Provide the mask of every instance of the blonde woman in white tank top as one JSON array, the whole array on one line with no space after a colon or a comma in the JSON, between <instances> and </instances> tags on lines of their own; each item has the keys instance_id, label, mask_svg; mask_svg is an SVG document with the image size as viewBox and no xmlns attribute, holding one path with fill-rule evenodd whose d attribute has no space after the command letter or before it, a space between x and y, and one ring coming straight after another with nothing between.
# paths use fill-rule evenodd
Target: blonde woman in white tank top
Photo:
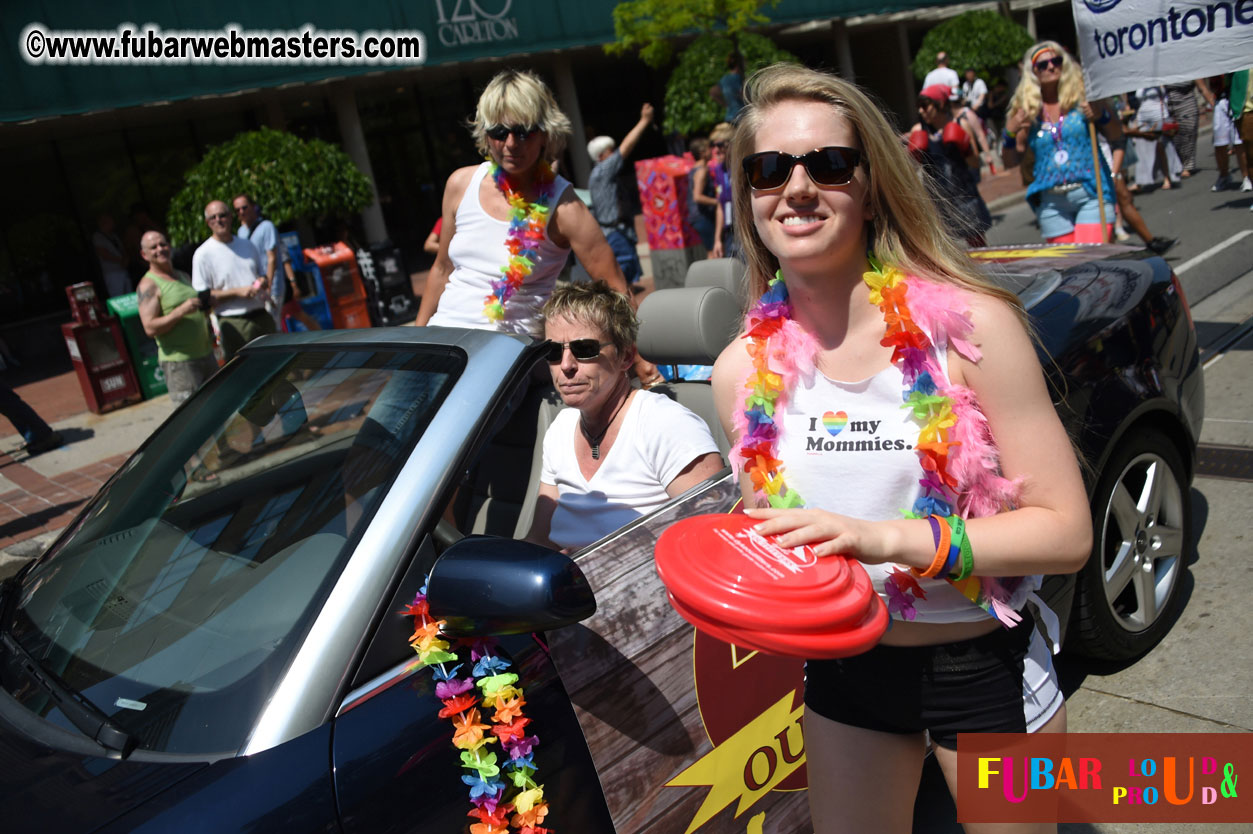
<instances>
[{"instance_id":1,"label":"blonde woman in white tank top","mask_svg":"<svg viewBox=\"0 0 1253 834\"><path fill-rule=\"evenodd\" d=\"M750 298L766 297L747 316L751 330L724 350L713 371L714 394L728 437L769 446L781 467L763 457L738 457L748 513L785 546L812 544L820 555L842 554L860 561L874 574L946 569L937 528L925 517L901 517L917 495L928 441L900 407L911 385L926 390L915 368L893 363L893 348L882 344L904 296L918 321L934 325L923 358L968 431L985 417L1000 460L974 475L979 491L952 490L952 516L966 516L975 587L1004 592L989 609L1004 621L1023 616L1025 625L1008 629L958 593L928 611L939 595L915 596L916 607L892 600L893 623L878 647L858 659L808 662L804 724L811 814L816 832L908 832L929 730L951 790L955 791L955 732L997 730L1001 725L1036 731L1064 731L1064 711L1046 651L1039 651L1024 602L1034 583L1017 577L1076 571L1088 556L1092 540L1085 490L1071 446L1054 410L1020 311L1012 297L983 283L962 250L947 237L900 142L878 108L853 84L803 68L778 65L751 78L730 153L738 234L749 263ZM772 440L765 423L746 415L747 384L764 363L784 381L775 416L783 437ZM956 658L968 656L997 676L987 695ZM766 510L764 484L804 508ZM960 693L953 704L928 687L935 670ZM867 276L871 249L886 268ZM989 503L997 488L1015 500ZM761 323L775 319L783 325L773 333ZM771 303L782 289L789 307ZM1047 825L996 830L1051 830Z\"/></svg>"}]
</instances>

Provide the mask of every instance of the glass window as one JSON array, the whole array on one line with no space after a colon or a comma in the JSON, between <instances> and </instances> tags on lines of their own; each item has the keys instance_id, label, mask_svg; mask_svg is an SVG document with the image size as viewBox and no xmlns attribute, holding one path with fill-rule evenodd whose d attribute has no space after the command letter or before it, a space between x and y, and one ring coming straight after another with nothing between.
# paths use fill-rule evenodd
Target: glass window
<instances>
[{"instance_id":1,"label":"glass window","mask_svg":"<svg viewBox=\"0 0 1253 834\"><path fill-rule=\"evenodd\" d=\"M241 746L362 531L464 365L464 354L447 349L397 350L260 350L232 363L155 434L95 500L68 537L23 578L11 623L1 623L41 665L108 715L146 750L191 754L231 752ZM4 687L32 711L68 728L68 718L24 676L10 668L0 674Z\"/></svg>"}]
</instances>

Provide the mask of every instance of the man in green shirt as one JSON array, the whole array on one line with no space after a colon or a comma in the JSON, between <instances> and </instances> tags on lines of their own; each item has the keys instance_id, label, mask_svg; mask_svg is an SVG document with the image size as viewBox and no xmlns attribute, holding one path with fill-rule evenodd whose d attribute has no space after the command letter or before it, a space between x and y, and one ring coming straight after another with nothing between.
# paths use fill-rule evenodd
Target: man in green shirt
<instances>
[{"instance_id":1,"label":"man in green shirt","mask_svg":"<svg viewBox=\"0 0 1253 834\"><path fill-rule=\"evenodd\" d=\"M159 363L165 378L170 398L175 404L186 400L218 369L207 319L199 296L187 275L174 269L171 259L171 247L165 235L158 231L148 231L141 239L141 255L150 268L140 281L137 289L141 322L146 333L157 341Z\"/></svg>"}]
</instances>

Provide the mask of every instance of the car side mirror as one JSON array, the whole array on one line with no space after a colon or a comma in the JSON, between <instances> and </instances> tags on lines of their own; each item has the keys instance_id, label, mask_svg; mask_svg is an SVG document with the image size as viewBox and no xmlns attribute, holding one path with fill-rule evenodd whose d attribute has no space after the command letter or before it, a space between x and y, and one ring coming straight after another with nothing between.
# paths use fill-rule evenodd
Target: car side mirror
<instances>
[{"instance_id":1,"label":"car side mirror","mask_svg":"<svg viewBox=\"0 0 1253 834\"><path fill-rule=\"evenodd\" d=\"M574 624L591 616L596 610L595 594L579 567L568 556L533 543L492 536L475 535L464 538L449 547L432 568L427 585L427 598L432 616L445 621L444 633L459 637L516 634L555 629Z\"/></svg>"}]
</instances>

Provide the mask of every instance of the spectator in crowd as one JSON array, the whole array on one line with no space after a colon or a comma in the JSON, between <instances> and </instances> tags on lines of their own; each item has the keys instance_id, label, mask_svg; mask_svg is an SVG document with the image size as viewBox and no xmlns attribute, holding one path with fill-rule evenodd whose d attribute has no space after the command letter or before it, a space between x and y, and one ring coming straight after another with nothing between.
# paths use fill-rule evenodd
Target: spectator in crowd
<instances>
[{"instance_id":1,"label":"spectator in crowd","mask_svg":"<svg viewBox=\"0 0 1253 834\"><path fill-rule=\"evenodd\" d=\"M918 98L919 122L914 124L908 138L908 146L913 157L921 163L936 187L940 214L951 234L971 246L984 245L984 234L991 225L991 215L977 188L977 172L981 160L970 132L951 116L950 88L940 84L924 87Z\"/></svg>"},{"instance_id":2,"label":"spectator in crowd","mask_svg":"<svg viewBox=\"0 0 1253 834\"><path fill-rule=\"evenodd\" d=\"M12 425L25 441L24 450L31 456L63 446L65 441L63 437L49 426L8 384L0 381L0 412Z\"/></svg>"},{"instance_id":3,"label":"spectator in crowd","mask_svg":"<svg viewBox=\"0 0 1253 834\"><path fill-rule=\"evenodd\" d=\"M710 140L699 136L689 142L689 149L696 162L689 174L688 185L688 221L697 232L707 252L712 251L714 247L718 201L713 177L710 172L712 157Z\"/></svg>"},{"instance_id":4,"label":"spectator in crowd","mask_svg":"<svg viewBox=\"0 0 1253 834\"><path fill-rule=\"evenodd\" d=\"M942 51L937 53L936 60L936 67L927 73L923 81L924 88L939 84L946 86L951 90L956 90L960 88L960 79L955 70L950 68L947 53Z\"/></svg>"},{"instance_id":5,"label":"spectator in crowd","mask_svg":"<svg viewBox=\"0 0 1253 834\"><path fill-rule=\"evenodd\" d=\"M99 263L108 298L127 294L133 291L133 284L128 270L129 260L123 241L117 234L115 221L112 215L106 212L99 215L97 222L97 228L92 237L92 244Z\"/></svg>"},{"instance_id":6,"label":"spectator in crowd","mask_svg":"<svg viewBox=\"0 0 1253 834\"><path fill-rule=\"evenodd\" d=\"M729 122L720 122L711 132L712 161L709 167L710 175L713 181L718 202L715 217L715 238L711 256L715 258L726 257L736 257L740 251L735 238L732 208L732 179L729 168L728 146L735 130Z\"/></svg>"},{"instance_id":7,"label":"spectator in crowd","mask_svg":"<svg viewBox=\"0 0 1253 834\"><path fill-rule=\"evenodd\" d=\"M1203 79L1165 85L1168 110L1178 126L1173 141L1182 165L1181 178L1189 178L1196 170L1196 143L1198 131L1199 111L1195 93L1200 92L1208 101L1211 97Z\"/></svg>"},{"instance_id":8,"label":"spectator in crowd","mask_svg":"<svg viewBox=\"0 0 1253 834\"><path fill-rule=\"evenodd\" d=\"M1253 181L1250 180L1247 162L1247 153L1233 117L1229 91L1227 84L1228 79L1221 75L1210 79L1208 87L1213 97L1213 140L1216 165L1218 176L1211 190L1217 192L1236 186L1229 173L1229 159L1235 157L1242 181L1240 186L1243 191L1253 191Z\"/></svg>"},{"instance_id":9,"label":"spectator in crowd","mask_svg":"<svg viewBox=\"0 0 1253 834\"><path fill-rule=\"evenodd\" d=\"M437 255L439 250L439 244L442 227L442 216L436 220L436 221L423 244L423 248L426 253L433 255Z\"/></svg>"},{"instance_id":10,"label":"spectator in crowd","mask_svg":"<svg viewBox=\"0 0 1253 834\"><path fill-rule=\"evenodd\" d=\"M1172 140L1179 126L1170 114L1165 89L1159 85L1139 89L1136 94L1138 103L1135 119L1136 131L1133 141L1136 153L1135 184L1129 188L1133 194L1155 184L1160 173L1162 179L1161 188L1168 190L1179 184L1182 165Z\"/></svg>"},{"instance_id":11,"label":"spectator in crowd","mask_svg":"<svg viewBox=\"0 0 1253 834\"><path fill-rule=\"evenodd\" d=\"M171 259L171 247L164 233L153 230L145 233L141 239L140 254L150 268L140 280L137 292L140 319L145 332L157 342L158 359L172 403L178 404L189 398L218 368L208 321L199 293L194 289L188 276L174 268Z\"/></svg>"},{"instance_id":12,"label":"spectator in crowd","mask_svg":"<svg viewBox=\"0 0 1253 834\"><path fill-rule=\"evenodd\" d=\"M534 519L528 540L571 552L648 513L723 469L723 462L707 426L699 416L661 394L634 389L627 376L636 355L637 322L628 299L599 282L559 286L545 306L545 335L550 341L548 359L554 384L568 408L558 414L544 437L542 472Z\"/></svg>"},{"instance_id":13,"label":"spectator in crowd","mask_svg":"<svg viewBox=\"0 0 1253 834\"><path fill-rule=\"evenodd\" d=\"M738 52L734 52L726 58L726 72L722 75L717 83L710 88L709 95L717 102L724 107L724 120L732 123L744 105L743 93L744 75L743 57Z\"/></svg>"},{"instance_id":14,"label":"spectator in crowd","mask_svg":"<svg viewBox=\"0 0 1253 834\"><path fill-rule=\"evenodd\" d=\"M1061 45L1051 40L1033 45L1024 56L1021 80L1012 100L1006 123L1003 154L1007 168L1023 162L1023 181L1029 183L1025 197L1035 213L1042 236L1050 242L1108 243L1113 216L1112 205L1105 209L1106 226L1102 226L1102 198L1107 201L1115 194L1110 171L1102 160L1099 171L1094 169L1094 152L1082 106L1086 100L1083 76L1076 61ZM1101 108L1102 118L1094 124L1111 144L1115 171L1121 169L1125 146L1120 121L1110 117L1109 108Z\"/></svg>"},{"instance_id":15,"label":"spectator in crowd","mask_svg":"<svg viewBox=\"0 0 1253 834\"><path fill-rule=\"evenodd\" d=\"M277 329L285 331L287 318L295 319L307 330L321 329L319 324L308 315L299 303L301 295L293 267L273 223L262 216L260 207L250 195L242 192L233 199L232 204L240 224L237 236L254 244L265 262L266 277L270 290L266 305L275 320Z\"/></svg>"},{"instance_id":16,"label":"spectator in crowd","mask_svg":"<svg viewBox=\"0 0 1253 834\"><path fill-rule=\"evenodd\" d=\"M626 158L630 157L654 118L654 108L649 102L641 106L640 118L623 139L620 146L616 146L612 137L603 135L593 138L586 147L594 166L589 178L589 187L592 203L591 209L604 235L627 282L634 284L643 274L636 247L638 241L634 226L634 219L629 213L621 190L620 181Z\"/></svg>"},{"instance_id":17,"label":"spectator in crowd","mask_svg":"<svg viewBox=\"0 0 1253 834\"><path fill-rule=\"evenodd\" d=\"M192 269L192 285L197 292L208 290L219 326L221 346L226 359L230 359L238 350L254 338L276 332L275 321L266 310L265 300L268 296L265 265L257 248L249 241L234 235L231 230L231 214L225 201L212 201L206 206L204 214L212 235L198 247L193 256Z\"/></svg>"},{"instance_id":18,"label":"spectator in crowd","mask_svg":"<svg viewBox=\"0 0 1253 834\"><path fill-rule=\"evenodd\" d=\"M1124 154L1122 167L1115 167L1111 144L1103 133L1097 133L1103 160L1112 172L1112 177L1120 220L1131 227L1133 231L1143 239L1147 248L1159 255L1164 254L1177 243L1177 239L1153 236L1135 205L1133 196L1126 184L1123 170L1126 166ZM1114 101L1102 100L1081 105L1081 110L1088 122L1101 123L1111 120L1121 123L1118 105ZM1120 223L1116 223L1114 231L1116 237L1120 242L1130 237Z\"/></svg>"},{"instance_id":19,"label":"spectator in crowd","mask_svg":"<svg viewBox=\"0 0 1253 834\"><path fill-rule=\"evenodd\" d=\"M984 106L988 92L987 86L983 79L978 76L976 70L968 67L965 72L965 78L961 85L961 97L965 105L977 114Z\"/></svg>"},{"instance_id":20,"label":"spectator in crowd","mask_svg":"<svg viewBox=\"0 0 1253 834\"><path fill-rule=\"evenodd\" d=\"M262 217L260 208L253 198L245 193L239 193L232 201L233 208L240 224L236 232L236 236L253 244L261 255L265 268L265 277L271 293L265 304L274 316L277 326L281 327L281 311L288 286L288 276L284 274L283 266L287 264L287 273L291 271L282 251L276 227L271 221Z\"/></svg>"}]
</instances>

